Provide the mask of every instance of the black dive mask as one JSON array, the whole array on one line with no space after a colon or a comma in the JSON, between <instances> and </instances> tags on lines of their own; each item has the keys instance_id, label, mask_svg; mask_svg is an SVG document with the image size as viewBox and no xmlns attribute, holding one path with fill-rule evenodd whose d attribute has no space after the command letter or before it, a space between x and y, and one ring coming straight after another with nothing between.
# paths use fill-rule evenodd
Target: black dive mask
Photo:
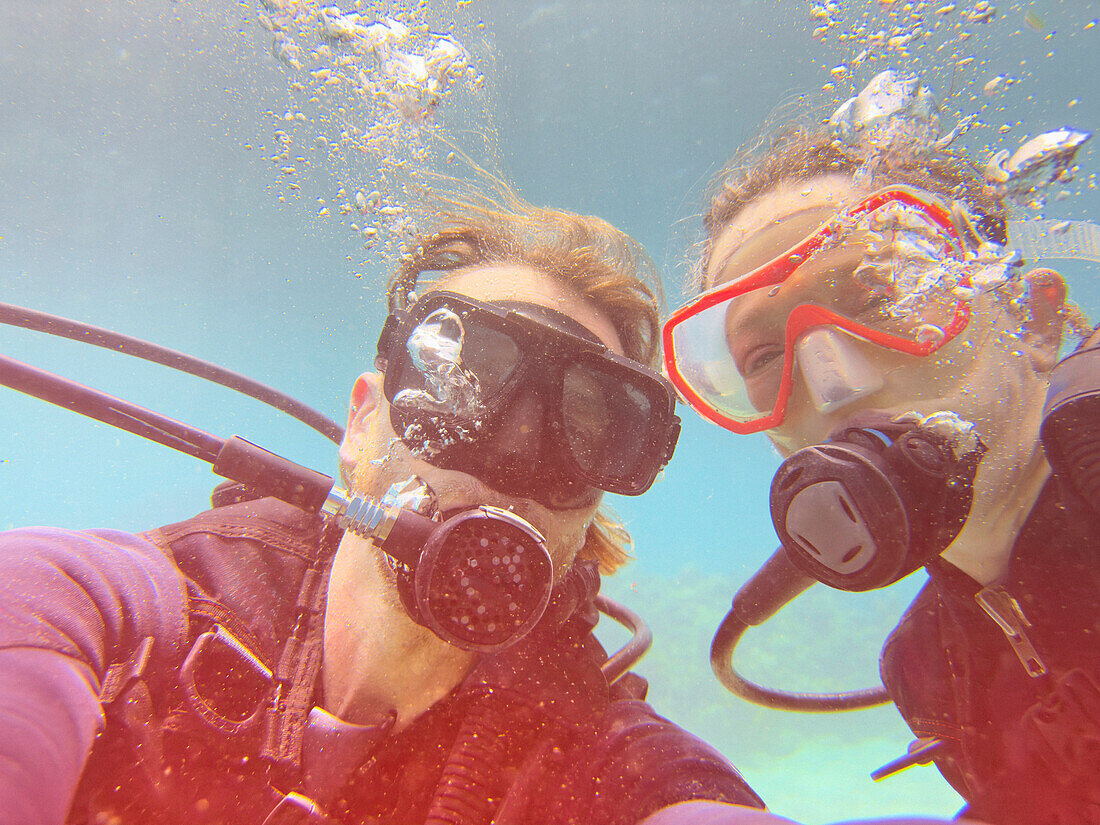
<instances>
[{"instance_id":1,"label":"black dive mask","mask_svg":"<svg viewBox=\"0 0 1100 825\"><path fill-rule=\"evenodd\" d=\"M392 426L407 446L434 466L469 473L502 493L535 500L553 509L570 509L592 502L598 490L630 495L644 493L673 453L680 429L672 386L656 372L608 350L587 328L562 313L539 305L517 302L484 303L453 293L434 291L419 298L410 308L390 313L378 342L377 366L384 372L384 393L389 403Z\"/></svg>"},{"instance_id":2,"label":"black dive mask","mask_svg":"<svg viewBox=\"0 0 1100 825\"><path fill-rule=\"evenodd\" d=\"M962 529L972 502L974 477L985 447L977 438L969 448L920 426L914 421L897 422L887 420L873 426L847 427L833 434L828 442L797 451L780 466L771 485L771 509L774 526L791 561L807 574L831 587L851 591L863 591L887 586L916 570L944 551Z\"/></svg>"}]
</instances>

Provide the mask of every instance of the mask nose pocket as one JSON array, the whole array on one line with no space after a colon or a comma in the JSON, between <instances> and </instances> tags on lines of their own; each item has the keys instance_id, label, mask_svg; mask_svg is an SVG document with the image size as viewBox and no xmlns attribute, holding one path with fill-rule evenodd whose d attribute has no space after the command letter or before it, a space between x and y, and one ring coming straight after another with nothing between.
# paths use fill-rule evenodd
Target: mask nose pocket
<instances>
[{"instance_id":1,"label":"mask nose pocket","mask_svg":"<svg viewBox=\"0 0 1100 825\"><path fill-rule=\"evenodd\" d=\"M882 375L868 360L849 337L828 327L819 327L809 331L799 339L795 346L797 363L812 401L819 412L828 413L853 403L880 390L883 385Z\"/></svg>"}]
</instances>

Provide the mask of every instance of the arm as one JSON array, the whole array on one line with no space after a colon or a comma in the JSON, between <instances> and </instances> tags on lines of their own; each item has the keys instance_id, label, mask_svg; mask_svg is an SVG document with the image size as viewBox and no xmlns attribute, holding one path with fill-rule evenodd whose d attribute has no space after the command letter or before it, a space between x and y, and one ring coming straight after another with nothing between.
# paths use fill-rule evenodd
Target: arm
<instances>
[{"instance_id":1,"label":"arm","mask_svg":"<svg viewBox=\"0 0 1100 825\"><path fill-rule=\"evenodd\" d=\"M153 637L153 657L160 660L177 652L186 635L186 598L182 579L170 560L154 546L133 535L106 531L78 533L38 527L0 534L0 799L4 800L4 823L63 823L94 740L105 724L99 696L109 666L129 659L147 637Z\"/></svg>"},{"instance_id":2,"label":"arm","mask_svg":"<svg viewBox=\"0 0 1100 825\"><path fill-rule=\"evenodd\" d=\"M1056 473L1068 480L1082 497L1096 510L1100 510L1100 330L1070 355L1057 364L1051 372L1041 428L1041 438L1049 461Z\"/></svg>"}]
</instances>

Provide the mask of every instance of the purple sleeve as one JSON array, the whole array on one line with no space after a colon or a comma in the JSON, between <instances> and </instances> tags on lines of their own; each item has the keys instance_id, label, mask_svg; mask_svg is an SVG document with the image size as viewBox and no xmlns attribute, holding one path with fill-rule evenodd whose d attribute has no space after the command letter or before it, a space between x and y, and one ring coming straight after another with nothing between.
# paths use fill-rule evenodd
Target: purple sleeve
<instances>
[{"instance_id":1,"label":"purple sleeve","mask_svg":"<svg viewBox=\"0 0 1100 825\"><path fill-rule=\"evenodd\" d=\"M73 532L42 527L0 533L0 789L5 825L63 823L94 740L105 724L99 698L104 677L110 665L128 660L148 636L153 638L152 661L174 660L186 636L186 595L183 579L169 558L152 544L134 535L113 531Z\"/></svg>"},{"instance_id":2,"label":"purple sleeve","mask_svg":"<svg viewBox=\"0 0 1100 825\"><path fill-rule=\"evenodd\" d=\"M759 809L708 801L690 801L676 804L662 809L644 820L640 825L798 825L793 821Z\"/></svg>"}]
</instances>

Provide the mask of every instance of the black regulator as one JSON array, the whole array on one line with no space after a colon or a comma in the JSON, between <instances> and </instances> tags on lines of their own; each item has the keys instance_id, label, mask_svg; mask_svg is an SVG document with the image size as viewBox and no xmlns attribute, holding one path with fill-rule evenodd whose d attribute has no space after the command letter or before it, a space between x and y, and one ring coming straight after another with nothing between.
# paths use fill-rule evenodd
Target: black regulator
<instances>
[{"instance_id":1,"label":"black regulator","mask_svg":"<svg viewBox=\"0 0 1100 825\"><path fill-rule=\"evenodd\" d=\"M711 646L711 664L717 678L729 691L758 704L794 711L817 712L853 710L889 702L882 686L840 693L801 693L766 687L744 678L733 667L732 656L747 628L764 623L816 581L847 591L864 591L887 586L927 564L946 549L962 529L972 504L974 477L986 448L961 420L943 413L940 421L894 420L888 418L840 428L825 443L800 449L785 460L774 477L771 489L771 514L782 545L738 592Z\"/></svg>"},{"instance_id":2,"label":"black regulator","mask_svg":"<svg viewBox=\"0 0 1100 825\"><path fill-rule=\"evenodd\" d=\"M909 421L884 420L881 424L845 428L835 432L828 442L798 450L782 464L771 483L771 512L775 529L792 562L811 577L839 590L864 591L887 586L910 574L942 552L960 532L970 510L975 472L985 448L976 438L970 446Z\"/></svg>"}]
</instances>

